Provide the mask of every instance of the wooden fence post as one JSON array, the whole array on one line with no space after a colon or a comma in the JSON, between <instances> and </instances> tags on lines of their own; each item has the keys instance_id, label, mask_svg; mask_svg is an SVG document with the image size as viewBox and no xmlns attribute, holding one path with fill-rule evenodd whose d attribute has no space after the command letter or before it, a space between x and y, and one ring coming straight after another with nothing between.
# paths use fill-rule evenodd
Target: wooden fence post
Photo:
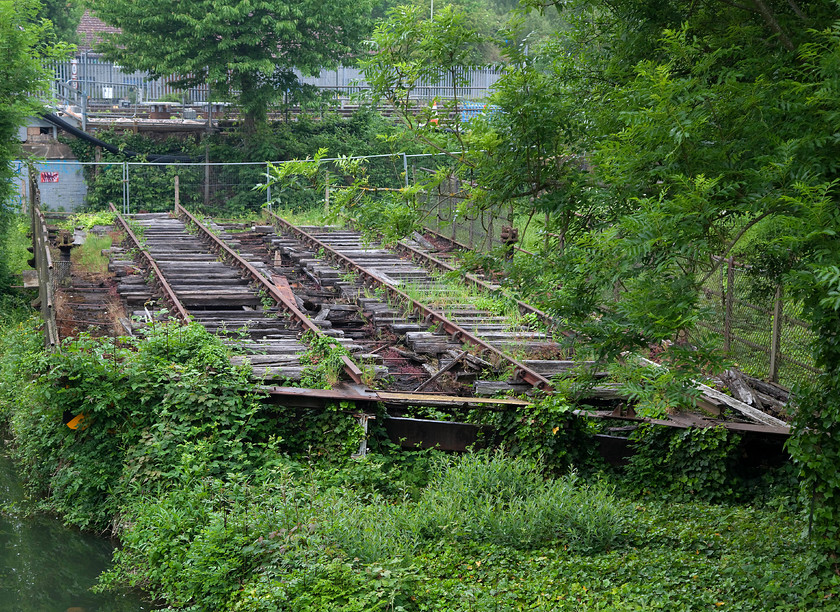
<instances>
[{"instance_id":1,"label":"wooden fence post","mask_svg":"<svg viewBox=\"0 0 840 612\"><path fill-rule=\"evenodd\" d=\"M731 352L731 346L732 332L731 328L733 311L734 293L734 287L735 283L734 276L734 258L730 256L727 260L727 285L724 297L725 314L724 315L724 351Z\"/></svg>"},{"instance_id":2,"label":"wooden fence post","mask_svg":"<svg viewBox=\"0 0 840 612\"><path fill-rule=\"evenodd\" d=\"M324 212L329 214L330 202L330 175L329 170L325 170L325 203Z\"/></svg>"},{"instance_id":3,"label":"wooden fence post","mask_svg":"<svg viewBox=\"0 0 840 612\"><path fill-rule=\"evenodd\" d=\"M204 201L205 213L208 213L210 198L210 174L209 151L209 140L205 138L205 151L204 184Z\"/></svg>"},{"instance_id":4,"label":"wooden fence post","mask_svg":"<svg viewBox=\"0 0 840 612\"><path fill-rule=\"evenodd\" d=\"M780 356L781 358L780 349L781 333L783 313L782 286L778 285L776 290L773 313L773 321L770 352L770 357L769 380L772 382L778 382L778 375Z\"/></svg>"},{"instance_id":5,"label":"wooden fence post","mask_svg":"<svg viewBox=\"0 0 840 612\"><path fill-rule=\"evenodd\" d=\"M180 204L179 179L179 175L175 175L174 180L174 195L175 207L176 211Z\"/></svg>"}]
</instances>

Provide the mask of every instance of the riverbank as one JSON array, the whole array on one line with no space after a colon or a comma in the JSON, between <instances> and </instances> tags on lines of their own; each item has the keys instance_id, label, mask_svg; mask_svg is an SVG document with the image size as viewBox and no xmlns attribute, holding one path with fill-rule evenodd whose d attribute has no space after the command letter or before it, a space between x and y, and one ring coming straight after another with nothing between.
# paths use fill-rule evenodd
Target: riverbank
<instances>
[{"instance_id":1,"label":"riverbank","mask_svg":"<svg viewBox=\"0 0 840 612\"><path fill-rule=\"evenodd\" d=\"M0 341L0 404L16 438L15 455L39 506L82 528L114 530L124 544L116 563L101 579L100 590L138 588L177 610L478 610L681 609L796 610L831 609L839 584L808 545L805 521L792 486L784 486L781 475L750 487L732 480L724 469L698 468L693 449L701 449L707 462L725 467L734 447L718 432L683 442L683 455L674 454L675 442L650 443L645 462L618 473L593 463L570 447L572 430L551 427L569 416L555 404L533 405L530 422L513 429L522 449L537 449L537 432L560 437L541 463L510 451L454 457L432 452L401 453L371 431L371 455L353 460L359 433L344 406L319 414L264 409L242 369L231 366L223 344L198 326L155 326L143 338L116 343L82 336L51 356L42 352L37 320L24 317L5 324ZM671 448L674 469L653 471L661 445ZM66 415L84 414L84 426L72 431L63 424ZM561 467L577 461L579 473Z\"/></svg>"}]
</instances>

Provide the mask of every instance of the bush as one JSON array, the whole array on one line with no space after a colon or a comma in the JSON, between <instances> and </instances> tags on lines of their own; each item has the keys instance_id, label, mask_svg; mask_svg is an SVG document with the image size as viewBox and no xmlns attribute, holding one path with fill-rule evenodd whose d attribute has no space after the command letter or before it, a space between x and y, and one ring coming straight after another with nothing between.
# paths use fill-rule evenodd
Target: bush
<instances>
[{"instance_id":1,"label":"bush","mask_svg":"<svg viewBox=\"0 0 840 612\"><path fill-rule=\"evenodd\" d=\"M497 543L519 548L530 548L549 542L560 542L572 549L582 551L602 551L614 546L620 539L623 528L622 508L608 488L600 484L584 485L574 471L557 480L545 480L535 464L523 459L497 453L486 457L478 454L461 457L450 465L440 465L409 519L412 529L425 539L435 539L442 536L456 539Z\"/></svg>"}]
</instances>

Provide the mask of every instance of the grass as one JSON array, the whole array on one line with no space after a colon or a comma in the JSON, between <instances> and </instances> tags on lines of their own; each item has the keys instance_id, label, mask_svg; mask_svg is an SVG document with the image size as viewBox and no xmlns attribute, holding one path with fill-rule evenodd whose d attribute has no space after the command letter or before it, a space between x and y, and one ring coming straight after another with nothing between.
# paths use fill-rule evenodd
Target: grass
<instances>
[{"instance_id":1,"label":"grass","mask_svg":"<svg viewBox=\"0 0 840 612\"><path fill-rule=\"evenodd\" d=\"M451 317L453 312L466 306L472 306L483 311L489 316L504 317L506 329L512 331L523 328L538 329L548 333L539 322L532 317L522 316L516 303L502 296L491 295L457 279L453 280L450 275L430 272L429 276L432 282L431 286L408 283L400 287L401 290L415 300L441 312L446 316Z\"/></svg>"},{"instance_id":2,"label":"grass","mask_svg":"<svg viewBox=\"0 0 840 612\"><path fill-rule=\"evenodd\" d=\"M276 215L294 225L299 226L324 226L326 222L323 209L315 207L304 210L277 207L273 211ZM329 223L341 225L341 220Z\"/></svg>"},{"instance_id":3,"label":"grass","mask_svg":"<svg viewBox=\"0 0 840 612\"><path fill-rule=\"evenodd\" d=\"M71 252L72 261L78 272L94 276L101 276L107 274L109 260L108 256L102 254L102 250L110 248L112 244L112 237L107 235L101 236L89 233L84 243Z\"/></svg>"}]
</instances>

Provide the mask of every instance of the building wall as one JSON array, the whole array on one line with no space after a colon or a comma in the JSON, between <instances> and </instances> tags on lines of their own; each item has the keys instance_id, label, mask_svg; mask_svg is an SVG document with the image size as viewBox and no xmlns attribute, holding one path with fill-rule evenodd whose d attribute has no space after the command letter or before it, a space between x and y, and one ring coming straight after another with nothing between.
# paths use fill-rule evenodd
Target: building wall
<instances>
[{"instance_id":1,"label":"building wall","mask_svg":"<svg viewBox=\"0 0 840 612\"><path fill-rule=\"evenodd\" d=\"M70 212L75 211L83 206L87 193L87 187L84 179L83 164L77 161L48 161L34 162L40 195L42 210L65 211ZM13 162L16 173L15 182L17 186L17 208L22 211L24 203L29 201L29 188L28 173L25 165L20 161Z\"/></svg>"}]
</instances>

